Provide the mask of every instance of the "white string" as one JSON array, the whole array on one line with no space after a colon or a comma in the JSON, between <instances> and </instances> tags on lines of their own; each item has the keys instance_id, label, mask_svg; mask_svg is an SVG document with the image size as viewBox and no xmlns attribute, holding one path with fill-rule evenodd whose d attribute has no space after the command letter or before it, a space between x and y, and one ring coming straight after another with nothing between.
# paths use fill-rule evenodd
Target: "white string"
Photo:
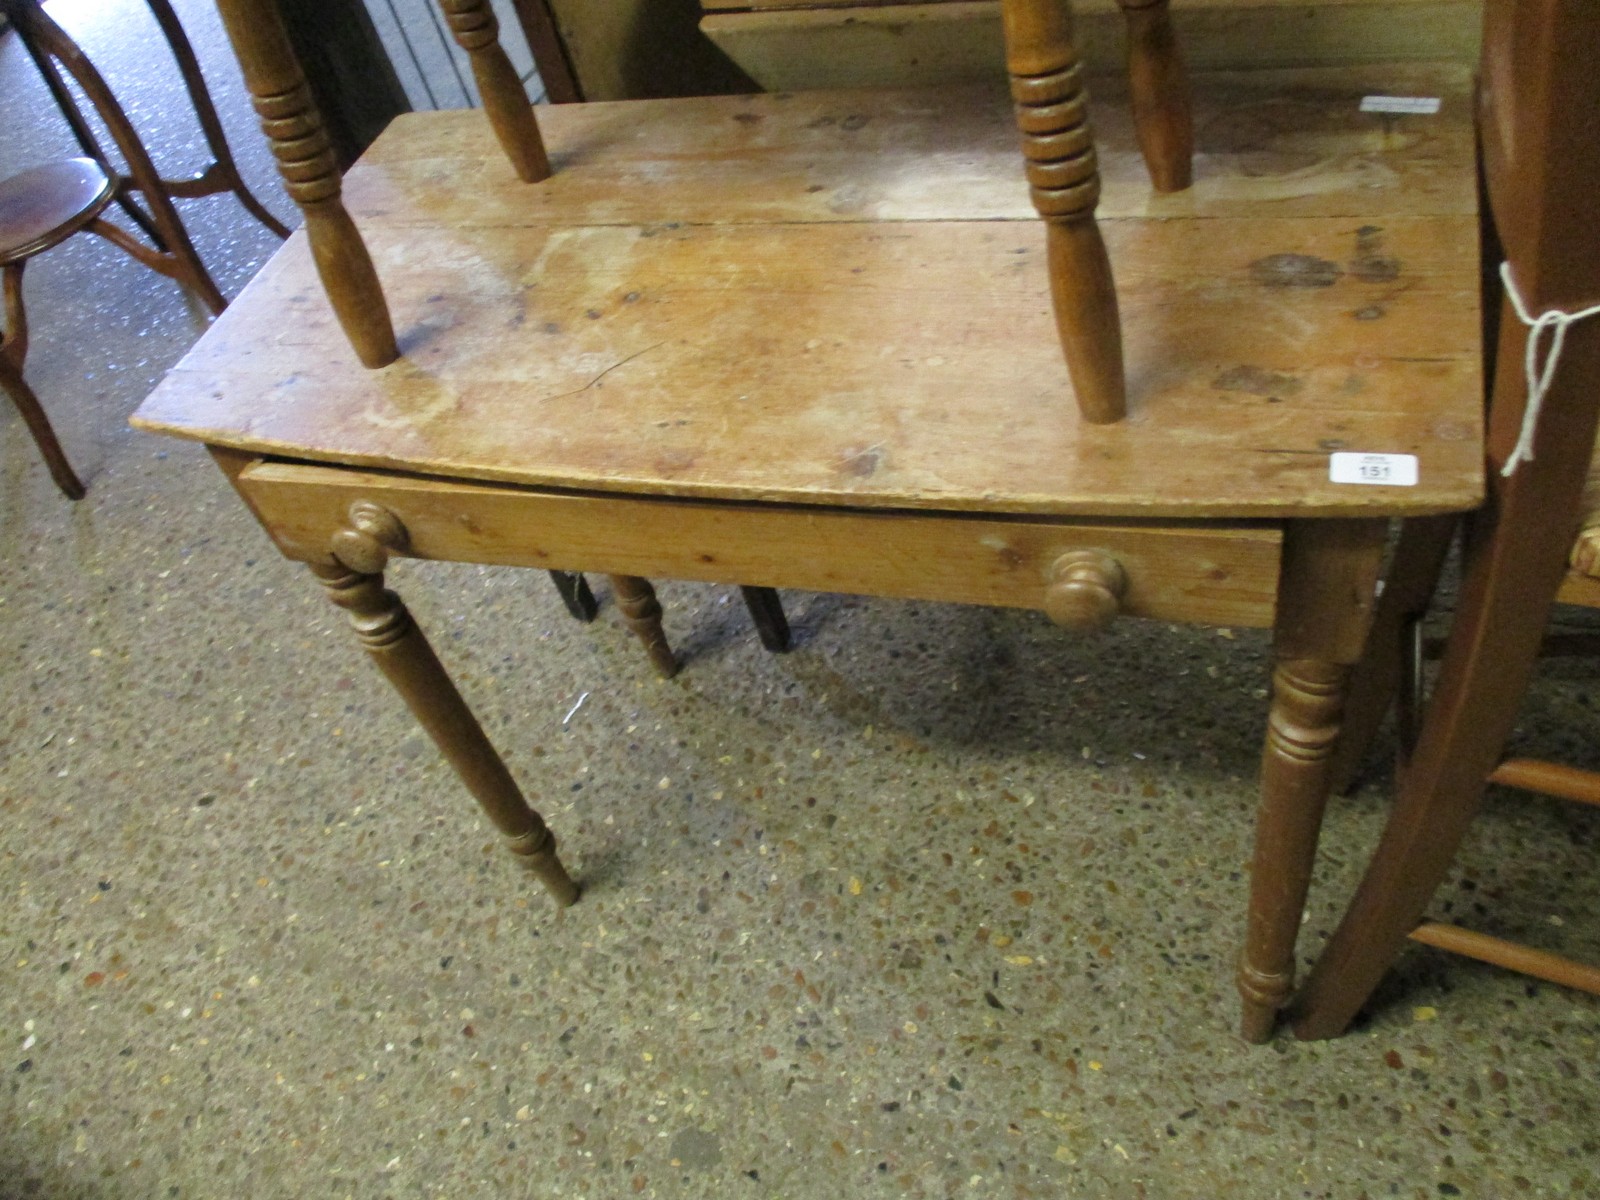
<instances>
[{"instance_id":1,"label":"white string","mask_svg":"<svg viewBox=\"0 0 1600 1200\"><path fill-rule=\"evenodd\" d=\"M1500 473L1509 478L1521 462L1534 460L1533 443L1542 405L1555 376L1568 328L1581 320L1600 315L1600 303L1573 313L1553 308L1535 318L1530 315L1514 283L1509 262L1502 262L1500 272L1507 293L1519 318L1530 330L1525 349L1525 371L1528 396L1518 441ZM1541 348L1541 341L1546 331L1552 332L1548 345Z\"/></svg>"}]
</instances>

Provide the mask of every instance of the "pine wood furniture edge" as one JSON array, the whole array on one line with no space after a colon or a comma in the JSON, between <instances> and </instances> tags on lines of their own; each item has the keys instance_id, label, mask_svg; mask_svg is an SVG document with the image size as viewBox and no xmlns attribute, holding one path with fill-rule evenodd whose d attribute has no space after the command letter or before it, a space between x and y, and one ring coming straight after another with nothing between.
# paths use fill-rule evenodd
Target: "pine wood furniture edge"
<instances>
[{"instance_id":1,"label":"pine wood furniture edge","mask_svg":"<svg viewBox=\"0 0 1600 1200\"><path fill-rule=\"evenodd\" d=\"M1052 563L1072 549L1105 549L1124 564L1130 581L1123 608L1126 615L1227 626L1266 627L1272 623L1278 586L1280 530L1270 522L1200 522L1152 527L1137 521L1076 522L908 511L719 502L545 490L258 459L217 451L235 486L286 557L307 563L330 562L329 539L345 522L351 505L364 500L390 510L408 530L410 557L816 590L854 592L1005 607L1042 608Z\"/></svg>"}]
</instances>

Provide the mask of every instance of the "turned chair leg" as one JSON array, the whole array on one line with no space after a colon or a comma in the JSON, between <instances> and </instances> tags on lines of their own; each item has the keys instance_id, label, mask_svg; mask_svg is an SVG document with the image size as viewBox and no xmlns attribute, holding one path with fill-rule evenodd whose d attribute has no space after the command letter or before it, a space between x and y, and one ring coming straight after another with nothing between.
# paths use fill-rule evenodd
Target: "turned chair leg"
<instances>
[{"instance_id":1,"label":"turned chair leg","mask_svg":"<svg viewBox=\"0 0 1600 1200\"><path fill-rule=\"evenodd\" d=\"M371 369L386 366L400 356L389 312L369 251L342 202L340 173L327 135L274 0L218 0L217 5L288 192L305 217L305 230L323 287L345 334L363 364Z\"/></svg>"},{"instance_id":2,"label":"turned chair leg","mask_svg":"<svg viewBox=\"0 0 1600 1200\"><path fill-rule=\"evenodd\" d=\"M1112 423L1125 416L1126 396L1122 340L1116 292L1105 244L1095 218L1100 182L1078 52L1073 42L1070 9L1062 0L1003 0L1001 10L1011 88L1033 204L1046 223L1049 278L1057 329L1082 418L1092 423Z\"/></svg>"},{"instance_id":3,"label":"turned chair leg","mask_svg":"<svg viewBox=\"0 0 1600 1200\"><path fill-rule=\"evenodd\" d=\"M361 643L508 842L511 851L523 859L560 905L571 905L579 892L556 854L556 840L538 813L529 806L511 775L398 595L384 587L383 570L389 549L404 543L404 529L392 515L377 506L358 503L352 508L351 527L334 538L335 564L311 566L335 604L346 611Z\"/></svg>"},{"instance_id":4,"label":"turned chair leg","mask_svg":"<svg viewBox=\"0 0 1600 1200\"><path fill-rule=\"evenodd\" d=\"M741 586L741 594L764 647L773 653L785 653L792 647L791 633L778 592L773 588Z\"/></svg>"},{"instance_id":5,"label":"turned chair leg","mask_svg":"<svg viewBox=\"0 0 1600 1200\"><path fill-rule=\"evenodd\" d=\"M1170 17L1170 0L1118 0L1126 18L1130 91L1137 137L1154 188L1161 192L1180 191L1191 186L1194 137L1189 81Z\"/></svg>"},{"instance_id":6,"label":"turned chair leg","mask_svg":"<svg viewBox=\"0 0 1600 1200\"><path fill-rule=\"evenodd\" d=\"M0 267L0 290L3 294L4 328L0 332L0 389L9 395L33 438L55 483L67 498L77 501L85 497L86 489L73 470L36 395L22 373L28 347L28 327L22 292L25 260Z\"/></svg>"},{"instance_id":7,"label":"turned chair leg","mask_svg":"<svg viewBox=\"0 0 1600 1200\"><path fill-rule=\"evenodd\" d=\"M532 105L513 65L499 41L497 19L488 0L438 0L459 46L467 53L484 107L492 128L519 178L525 182L536 182L550 177L551 168Z\"/></svg>"},{"instance_id":8,"label":"turned chair leg","mask_svg":"<svg viewBox=\"0 0 1600 1200\"><path fill-rule=\"evenodd\" d=\"M577 572L557 571L553 570L548 573L570 615L582 623L591 623L598 615L598 603L583 574Z\"/></svg>"},{"instance_id":9,"label":"turned chair leg","mask_svg":"<svg viewBox=\"0 0 1600 1200\"><path fill-rule=\"evenodd\" d=\"M653 666L662 678L671 678L678 672L678 663L662 628L662 610L651 583L642 578L624 575L611 575L610 580L620 608L628 625L642 643Z\"/></svg>"}]
</instances>

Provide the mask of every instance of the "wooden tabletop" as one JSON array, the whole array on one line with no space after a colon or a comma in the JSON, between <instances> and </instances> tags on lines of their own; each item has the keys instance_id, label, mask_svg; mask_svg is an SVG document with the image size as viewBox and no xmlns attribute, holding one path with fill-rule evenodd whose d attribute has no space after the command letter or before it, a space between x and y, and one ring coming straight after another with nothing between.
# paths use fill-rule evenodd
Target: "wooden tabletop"
<instances>
[{"instance_id":1,"label":"wooden tabletop","mask_svg":"<svg viewBox=\"0 0 1600 1200\"><path fill-rule=\"evenodd\" d=\"M1029 204L1004 90L812 93L540 108L557 175L538 185L516 183L479 112L401 117L346 179L346 195L385 282L404 358L379 372L362 369L341 337L297 233L140 409L135 425L253 452L451 477L598 490L835 505L1068 515L1327 516L1460 510L1477 504L1482 488L1477 232L1469 73L1462 67L1409 65L1199 77L1196 187L1173 197L1151 193L1115 80L1096 87L1094 116L1106 182L1101 214L1122 300L1130 389L1129 419L1112 427L1081 425L1050 319L1041 227ZM1415 487L1330 483L1330 452L1413 453L1421 462ZM1438 96L1436 116L1360 113L1363 95Z\"/></svg>"}]
</instances>

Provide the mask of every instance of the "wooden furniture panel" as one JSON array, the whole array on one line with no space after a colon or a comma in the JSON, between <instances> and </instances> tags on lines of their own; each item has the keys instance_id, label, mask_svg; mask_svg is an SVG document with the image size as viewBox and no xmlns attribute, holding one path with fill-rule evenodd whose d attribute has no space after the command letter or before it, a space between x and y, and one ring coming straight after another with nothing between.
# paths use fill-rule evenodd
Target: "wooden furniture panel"
<instances>
[{"instance_id":1,"label":"wooden furniture panel","mask_svg":"<svg viewBox=\"0 0 1600 1200\"><path fill-rule=\"evenodd\" d=\"M455 116L398 123L349 183L390 298L405 358L380 372L364 371L344 347L298 240L250 285L251 307L294 314L290 321L226 315L140 410L141 427L231 442L252 451L486 480L824 504L1125 515L1130 506L1162 518L1443 511L1471 506L1479 495L1478 386L1475 238L1459 90L1440 115L1349 128L1362 83L1328 97L1333 117L1225 78L1250 130L1275 113L1330 131L1323 156L1295 155L1309 135L1282 134L1283 151L1203 157L1193 199L1159 211L1217 213L1214 220L1103 220L1123 305L1132 416L1111 427L1081 425L1052 329L1039 226L1012 171L1015 220L863 220L960 187L939 156L882 159L875 141L855 150L866 171L855 220L827 208L797 149L762 151L762 138L849 153L851 132L816 124L820 111L952 128L952 162L987 161L992 140L1015 135L973 125L961 95L875 93L831 101L727 98L693 101L663 154L682 171L641 164L630 196L615 199L599 144L653 145L668 110L641 104L632 124L617 113L562 106L545 122L557 174L534 190L516 183L502 159L494 187L455 173L482 211L509 216L519 187L525 216L497 226L457 206L434 208ZM728 197L696 221L675 187L729 130L763 129L735 148L751 152L747 186L689 192ZM1422 460L1418 487L1379 490L1329 482L1327 454L1334 449L1414 453ZM1402 215L1360 220L1362 199L1377 213L1403 194ZM462 147L488 173L491 141ZM1270 215L1236 218L1251 193ZM1216 129L1236 111L1205 101ZM985 185L973 185L978 210L993 214ZM393 167L423 159L424 174ZM753 422L772 436L744 437ZM947 197L923 208L949 213Z\"/></svg>"},{"instance_id":2,"label":"wooden furniture panel","mask_svg":"<svg viewBox=\"0 0 1600 1200\"><path fill-rule=\"evenodd\" d=\"M242 472L238 486L288 558L327 563L331 534L345 524L351 504L369 499L395 514L410 534L407 553L418 558L565 569L721 581L829 592L853 592L1007 607L1044 608L1051 566L1063 554L1082 548L1104 549L1120 561L1128 577L1125 615L1229 626L1269 626L1273 617L1281 533L1275 526L1149 526L940 518L921 515L767 506L752 514L724 505L545 493L265 461Z\"/></svg>"},{"instance_id":3,"label":"wooden furniture panel","mask_svg":"<svg viewBox=\"0 0 1600 1200\"><path fill-rule=\"evenodd\" d=\"M1003 64L997 3L991 0L957 0L945 3L859 4L844 0L775 4L755 0L738 11L716 0L705 0L704 33L761 86L773 92L803 87L911 86L993 77ZM1191 70L1347 65L1421 60L1474 61L1478 46L1481 0L1178 0L1173 9L1174 25ZM1113 0L1076 0L1078 40L1086 61L1094 70L1118 67L1124 55L1123 21Z\"/></svg>"},{"instance_id":4,"label":"wooden furniture panel","mask_svg":"<svg viewBox=\"0 0 1600 1200\"><path fill-rule=\"evenodd\" d=\"M1384 231L1405 272L1378 284L1347 275L1327 288L1264 285L1251 265L1284 252L1334 264L1355 254L1357 237L1347 222L1209 222L1198 240L1192 226L1155 222L1109 228L1113 259L1121 264L1133 414L1116 427L1081 426L1051 325L1036 225L916 223L889 237L865 225L457 233L422 257L411 233L376 230L369 241L392 288L405 358L381 372L363 371L343 345L303 246L294 244L251 285L253 306L279 305L295 319L273 324L227 318L166 380L138 414L140 428L232 439L248 450L522 483L804 502L1118 515L1133 504L1158 516L1252 516L1302 508L1356 516L1375 506L1423 512L1470 506L1478 492L1475 264L1458 256L1472 221L1391 222ZM1382 491L1328 481L1328 452L1339 448L1418 454L1420 486ZM917 294L881 293L877 281L925 265ZM982 304L971 302L967 280L988 277ZM754 423L771 434L754 442L742 435ZM1176 343L1203 349L1177 358Z\"/></svg>"},{"instance_id":5,"label":"wooden furniture panel","mask_svg":"<svg viewBox=\"0 0 1600 1200\"><path fill-rule=\"evenodd\" d=\"M1018 161L1015 120L1005 87L994 83L956 88L822 92L553 107L539 112L556 174L537 190L519 186L478 113L413 114L399 119L345 180L346 203L365 228L392 224L460 227L583 223L641 225L978 219L1035 220ZM1268 201L1274 216L1381 218L1476 213L1476 191L1462 167L1473 162L1471 71L1454 64L1398 64L1387 67L1208 74L1195 96L1195 185L1180 193L1153 193L1139 154L1122 78L1092 80L1096 146L1102 181L1099 217L1259 216ZM1441 98L1441 112L1431 117L1395 117L1359 112L1363 96L1390 91Z\"/></svg>"}]
</instances>

